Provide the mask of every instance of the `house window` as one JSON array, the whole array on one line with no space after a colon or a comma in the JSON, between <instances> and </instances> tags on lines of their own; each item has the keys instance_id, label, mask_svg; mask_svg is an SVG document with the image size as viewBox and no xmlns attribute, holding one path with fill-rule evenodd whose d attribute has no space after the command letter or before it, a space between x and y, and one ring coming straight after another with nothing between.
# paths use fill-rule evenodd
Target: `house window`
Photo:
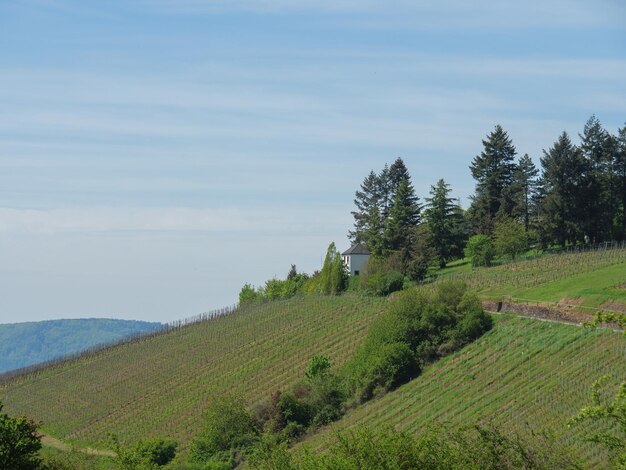
<instances>
[{"instance_id":1,"label":"house window","mask_svg":"<svg viewBox=\"0 0 626 470\"><path fill-rule=\"evenodd\" d=\"M354 273L355 276L358 276L359 274L359 270L355 270Z\"/></svg>"}]
</instances>

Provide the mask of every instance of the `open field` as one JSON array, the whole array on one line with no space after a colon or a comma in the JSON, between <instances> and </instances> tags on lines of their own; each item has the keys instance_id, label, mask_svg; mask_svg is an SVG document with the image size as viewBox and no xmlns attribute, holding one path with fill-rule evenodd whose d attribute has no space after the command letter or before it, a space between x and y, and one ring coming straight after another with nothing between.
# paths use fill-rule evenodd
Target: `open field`
<instances>
[{"instance_id":1,"label":"open field","mask_svg":"<svg viewBox=\"0 0 626 470\"><path fill-rule=\"evenodd\" d=\"M392 392L350 412L340 421L309 439L308 444L319 447L330 434L330 429L367 426L375 428L388 425L417 434L432 423L441 422L457 424L493 423L510 432L526 435L532 430L536 432L547 431L553 433L559 442L583 458L590 467L601 466L606 456L582 441L583 429L567 429L564 423L589 401L591 383L602 375L609 375L612 386L626 378L626 338L620 333L607 330L596 330L505 315L497 315L494 329L474 343L427 368L421 376Z\"/></svg>"},{"instance_id":2,"label":"open field","mask_svg":"<svg viewBox=\"0 0 626 470\"><path fill-rule=\"evenodd\" d=\"M131 442L150 436L167 436L175 439L185 446L198 430L202 419L202 411L216 394L231 392L241 393L251 404L301 378L311 355L326 354L337 366L345 362L366 331L367 324L382 310L385 299L316 297L271 303L240 309L237 313L184 327L175 331L119 346L20 378L0 386L0 396L9 414L25 414L43 422L43 432L65 441L102 448L108 432L118 433L123 440Z\"/></svg>"}]
</instances>

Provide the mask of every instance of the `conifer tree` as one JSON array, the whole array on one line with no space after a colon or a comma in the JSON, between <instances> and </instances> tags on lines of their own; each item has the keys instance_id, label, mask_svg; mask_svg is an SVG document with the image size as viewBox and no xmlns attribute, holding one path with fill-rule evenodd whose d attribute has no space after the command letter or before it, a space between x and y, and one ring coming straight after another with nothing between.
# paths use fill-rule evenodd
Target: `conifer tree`
<instances>
[{"instance_id":1,"label":"conifer tree","mask_svg":"<svg viewBox=\"0 0 626 470\"><path fill-rule=\"evenodd\" d=\"M626 124L624 127L618 130L618 133L616 137L616 147L614 167L616 197L620 208L617 219L619 221L618 225L619 226L617 238L621 240L626 240Z\"/></svg>"},{"instance_id":2,"label":"conifer tree","mask_svg":"<svg viewBox=\"0 0 626 470\"><path fill-rule=\"evenodd\" d=\"M441 178L435 186L431 186L430 194L431 198L426 198L427 208L425 212L425 218L430 230L429 242L434 251L440 267L444 268L447 262L452 259L455 254L462 250L462 233L461 226L463 222L461 209L453 198L449 197L450 189L449 185Z\"/></svg>"},{"instance_id":3,"label":"conifer tree","mask_svg":"<svg viewBox=\"0 0 626 470\"><path fill-rule=\"evenodd\" d=\"M389 216L387 220L385 234L385 248L390 251L395 251L409 247L410 241L411 229L418 225L420 218L421 207L418 202L419 200L409 179L406 177L399 182L395 195L393 203L389 212Z\"/></svg>"},{"instance_id":4,"label":"conifer tree","mask_svg":"<svg viewBox=\"0 0 626 470\"><path fill-rule=\"evenodd\" d=\"M519 218L523 222L526 233L529 228L532 209L532 203L537 187L537 176L539 172L532 160L526 153L520 159L513 175L512 191L514 203L512 214L515 218Z\"/></svg>"},{"instance_id":5,"label":"conifer tree","mask_svg":"<svg viewBox=\"0 0 626 470\"><path fill-rule=\"evenodd\" d=\"M586 161L588 172L585 182L585 210L586 216L582 222L584 231L595 243L610 238L612 217L615 211L611 189L611 169L613 157L613 149L612 140L595 115L592 115L586 123L581 136L581 152Z\"/></svg>"},{"instance_id":6,"label":"conifer tree","mask_svg":"<svg viewBox=\"0 0 626 470\"><path fill-rule=\"evenodd\" d=\"M585 186L584 181L587 172L586 163L579 149L573 145L567 133L563 132L557 141L548 151L544 151L544 155L541 159L543 171L542 178L544 185L545 196L542 202L542 214L541 221L545 226L552 241L558 242L561 246L565 246L568 242L574 243L583 239L584 232L580 222L585 215L584 193L579 189Z\"/></svg>"},{"instance_id":7,"label":"conifer tree","mask_svg":"<svg viewBox=\"0 0 626 470\"><path fill-rule=\"evenodd\" d=\"M513 204L510 195L509 188L512 183L515 169L514 158L516 154L516 150L510 138L500 125L496 125L495 129L482 141L484 148L480 155L474 158L470 167L473 177L476 181L476 189L472 200L471 215L475 229L480 231L491 232L496 215L510 216Z\"/></svg>"},{"instance_id":8,"label":"conifer tree","mask_svg":"<svg viewBox=\"0 0 626 470\"><path fill-rule=\"evenodd\" d=\"M354 229L349 232L348 237L352 243L362 243L371 250L371 245L380 244L376 238L382 238L383 226L380 214L382 207L383 191L381 178L372 169L361 185L361 189L356 191L354 201L357 210L351 212L354 218Z\"/></svg>"}]
</instances>

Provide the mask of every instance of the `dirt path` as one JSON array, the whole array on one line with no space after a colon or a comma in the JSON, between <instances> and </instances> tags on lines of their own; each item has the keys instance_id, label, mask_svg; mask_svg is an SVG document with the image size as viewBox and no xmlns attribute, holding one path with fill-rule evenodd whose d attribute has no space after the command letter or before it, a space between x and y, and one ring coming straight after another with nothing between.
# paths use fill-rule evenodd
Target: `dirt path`
<instances>
[{"instance_id":1,"label":"dirt path","mask_svg":"<svg viewBox=\"0 0 626 470\"><path fill-rule=\"evenodd\" d=\"M106 450L100 450L87 447L83 448L75 447L69 445L60 440L53 437L47 435L43 435L41 441L44 446L55 448L62 451L69 451L73 450L79 452L91 455L115 457L116 454L112 451Z\"/></svg>"}]
</instances>

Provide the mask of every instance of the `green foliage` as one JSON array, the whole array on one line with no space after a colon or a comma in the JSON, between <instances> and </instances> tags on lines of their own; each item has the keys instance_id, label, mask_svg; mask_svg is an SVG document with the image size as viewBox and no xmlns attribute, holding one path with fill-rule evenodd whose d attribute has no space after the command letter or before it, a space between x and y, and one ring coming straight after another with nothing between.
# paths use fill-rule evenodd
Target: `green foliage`
<instances>
[{"instance_id":1,"label":"green foliage","mask_svg":"<svg viewBox=\"0 0 626 470\"><path fill-rule=\"evenodd\" d=\"M313 380L326 374L330 370L331 364L329 358L326 356L320 355L316 355L311 358L305 375L309 380Z\"/></svg>"},{"instance_id":2,"label":"green foliage","mask_svg":"<svg viewBox=\"0 0 626 470\"><path fill-rule=\"evenodd\" d=\"M465 255L470 258L473 266L490 266L494 256L495 252L491 239L489 236L482 234L471 236L465 249Z\"/></svg>"},{"instance_id":3,"label":"green foliage","mask_svg":"<svg viewBox=\"0 0 626 470\"><path fill-rule=\"evenodd\" d=\"M39 425L30 419L23 417L19 417L13 418L2 412L3 408L2 402L0 402L0 469L22 470L37 469L41 463L38 453L41 448L41 437L37 431Z\"/></svg>"},{"instance_id":4,"label":"green foliage","mask_svg":"<svg viewBox=\"0 0 626 470\"><path fill-rule=\"evenodd\" d=\"M613 457L616 468L623 470L626 469L626 381L622 382L617 392L612 400L608 400L603 396L601 388L608 379L606 375L593 383L591 396L592 404L582 408L578 414L567 422L569 427L582 422L590 423L594 429L605 429L608 425L608 430L593 433L587 437L588 441L598 444L608 450Z\"/></svg>"},{"instance_id":5,"label":"green foliage","mask_svg":"<svg viewBox=\"0 0 626 470\"><path fill-rule=\"evenodd\" d=\"M476 191L469 211L476 231L491 233L496 215L510 216L513 205L511 199L510 190L516 166L514 162L516 150L510 138L500 125L496 125L494 129L483 142L484 148L480 155L476 156L470 165L471 173L476 182Z\"/></svg>"},{"instance_id":6,"label":"green foliage","mask_svg":"<svg viewBox=\"0 0 626 470\"><path fill-rule=\"evenodd\" d=\"M329 245L321 272L320 273L320 293L336 295L346 289L348 274L346 271L341 255L333 242Z\"/></svg>"},{"instance_id":7,"label":"green foliage","mask_svg":"<svg viewBox=\"0 0 626 470\"><path fill-rule=\"evenodd\" d=\"M497 429L478 426L467 426L459 428L448 426L433 427L418 437L388 427L375 431L368 428L352 431L337 432L328 444L325 453L315 453L306 449L290 454L284 446L268 446L254 459L253 468L278 470L372 470L386 469L393 470L414 469L437 470L510 470L525 469L544 470L581 468L577 461L554 447L553 440L547 436L531 443L516 436L507 436Z\"/></svg>"},{"instance_id":8,"label":"green foliage","mask_svg":"<svg viewBox=\"0 0 626 470\"><path fill-rule=\"evenodd\" d=\"M246 451L254 445L258 439L259 432L251 415L246 409L242 397L225 396L216 399L209 407L205 413L205 426L196 439L192 441L189 458L193 463L226 462L235 463L244 455Z\"/></svg>"},{"instance_id":9,"label":"green foliage","mask_svg":"<svg viewBox=\"0 0 626 470\"><path fill-rule=\"evenodd\" d=\"M256 419L264 430L274 433L282 439L289 441L299 436L307 430L335 421L342 415L345 396L340 379L330 372L331 363L326 356L313 356L305 373L306 381L295 384L291 389L284 392L277 391L270 398L256 407L255 414Z\"/></svg>"},{"instance_id":10,"label":"green foliage","mask_svg":"<svg viewBox=\"0 0 626 470\"><path fill-rule=\"evenodd\" d=\"M145 441L141 441L131 446L123 446L116 435L111 434L110 437L112 448L116 455L114 460L120 470L152 470L157 469L171 462L176 455L177 443L170 439L157 438Z\"/></svg>"},{"instance_id":11,"label":"green foliage","mask_svg":"<svg viewBox=\"0 0 626 470\"><path fill-rule=\"evenodd\" d=\"M527 250L529 244L528 235L522 224L510 218L504 218L496 222L494 233L494 247L498 256L510 256L513 260L520 254Z\"/></svg>"},{"instance_id":12,"label":"green foliage","mask_svg":"<svg viewBox=\"0 0 626 470\"><path fill-rule=\"evenodd\" d=\"M364 342L347 365L344 373L357 402L364 401L381 392L392 389L418 375L422 365L457 349L466 343L475 339L491 327L491 319L483 310L476 296L466 291L466 286L461 283L446 282L439 284L432 296L414 289L401 292L389 306L387 312L376 320L370 328Z\"/></svg>"},{"instance_id":13,"label":"green foliage","mask_svg":"<svg viewBox=\"0 0 626 470\"><path fill-rule=\"evenodd\" d=\"M425 214L426 221L430 230L429 243L434 252L440 268L444 268L447 262L454 258L462 255L464 246L467 238L465 231L463 212L459 205L455 203L454 199L449 197L450 189L449 185L441 178L435 186L431 186L430 193L431 197L426 199L427 207Z\"/></svg>"},{"instance_id":14,"label":"green foliage","mask_svg":"<svg viewBox=\"0 0 626 470\"><path fill-rule=\"evenodd\" d=\"M257 291L251 284L245 283L241 290L239 294L239 303L242 304L249 303L253 303L262 300L262 292Z\"/></svg>"}]
</instances>

